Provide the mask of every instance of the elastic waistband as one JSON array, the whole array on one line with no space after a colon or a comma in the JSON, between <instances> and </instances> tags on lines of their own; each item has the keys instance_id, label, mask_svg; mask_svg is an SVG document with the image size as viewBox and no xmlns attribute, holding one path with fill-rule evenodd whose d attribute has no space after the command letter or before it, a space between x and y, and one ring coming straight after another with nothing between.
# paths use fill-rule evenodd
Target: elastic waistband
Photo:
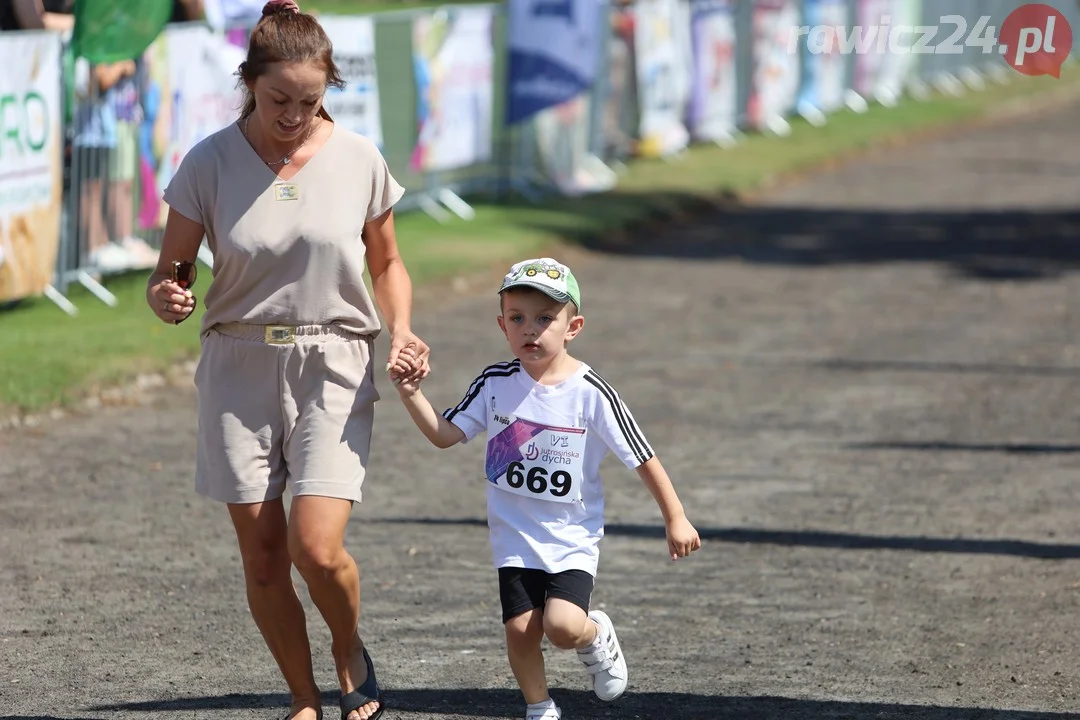
<instances>
[{"instance_id":1,"label":"elastic waistband","mask_svg":"<svg viewBox=\"0 0 1080 720\"><path fill-rule=\"evenodd\" d=\"M293 344L299 337L336 336L351 340L364 339L371 339L371 335L363 335L344 329L337 325L262 325L239 323L219 323L209 329L226 336L238 339L261 342L268 344Z\"/></svg>"}]
</instances>

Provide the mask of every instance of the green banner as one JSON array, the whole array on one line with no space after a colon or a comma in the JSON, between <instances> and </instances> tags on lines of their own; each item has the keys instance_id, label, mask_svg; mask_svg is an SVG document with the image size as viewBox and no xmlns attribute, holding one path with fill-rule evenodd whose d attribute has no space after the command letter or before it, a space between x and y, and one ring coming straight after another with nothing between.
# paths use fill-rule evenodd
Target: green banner
<instances>
[{"instance_id":1,"label":"green banner","mask_svg":"<svg viewBox=\"0 0 1080 720\"><path fill-rule=\"evenodd\" d=\"M173 0L74 0L75 26L73 36L73 44L75 55L86 58L90 63L108 63L134 59L141 55L162 30L171 17Z\"/></svg>"}]
</instances>

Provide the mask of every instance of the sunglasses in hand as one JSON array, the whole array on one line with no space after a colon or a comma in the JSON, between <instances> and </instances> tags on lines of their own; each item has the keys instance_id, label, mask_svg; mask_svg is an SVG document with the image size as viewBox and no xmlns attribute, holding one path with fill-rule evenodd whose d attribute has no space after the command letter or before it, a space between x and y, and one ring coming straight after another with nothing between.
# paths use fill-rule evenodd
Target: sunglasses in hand
<instances>
[{"instance_id":1,"label":"sunglasses in hand","mask_svg":"<svg viewBox=\"0 0 1080 720\"><path fill-rule=\"evenodd\" d=\"M197 267L194 262L184 261L173 261L171 267L171 280L180 287L185 290L191 289L195 284L197 277ZM173 322L179 326L190 314ZM198 303L193 296L192 313Z\"/></svg>"}]
</instances>

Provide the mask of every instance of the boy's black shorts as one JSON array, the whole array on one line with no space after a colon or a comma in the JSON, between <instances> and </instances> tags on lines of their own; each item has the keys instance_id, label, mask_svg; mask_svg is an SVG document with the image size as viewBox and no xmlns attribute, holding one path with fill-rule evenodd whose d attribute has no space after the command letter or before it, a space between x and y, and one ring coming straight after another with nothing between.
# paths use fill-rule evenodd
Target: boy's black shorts
<instances>
[{"instance_id":1,"label":"boy's black shorts","mask_svg":"<svg viewBox=\"0 0 1080 720\"><path fill-rule=\"evenodd\" d=\"M581 608L588 614L594 583L593 575L581 570L570 570L554 574L550 574L542 570L511 567L498 568L501 605L504 624L511 619L536 608L543 609L548 599L555 598L566 600Z\"/></svg>"}]
</instances>

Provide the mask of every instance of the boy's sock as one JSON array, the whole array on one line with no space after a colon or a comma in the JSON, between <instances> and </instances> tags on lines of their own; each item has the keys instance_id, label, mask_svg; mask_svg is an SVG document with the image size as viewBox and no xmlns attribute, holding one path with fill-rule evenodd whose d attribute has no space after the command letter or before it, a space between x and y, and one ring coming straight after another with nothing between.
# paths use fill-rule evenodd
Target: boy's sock
<instances>
[{"instance_id":1,"label":"boy's sock","mask_svg":"<svg viewBox=\"0 0 1080 720\"><path fill-rule=\"evenodd\" d=\"M596 633L592 642L579 650L585 651L598 648L603 647L606 640L603 627L590 617L589 621L593 623L596 628Z\"/></svg>"},{"instance_id":2,"label":"boy's sock","mask_svg":"<svg viewBox=\"0 0 1080 720\"><path fill-rule=\"evenodd\" d=\"M527 704L526 720L533 718L542 718L545 720L559 720L562 714L552 698L550 698L545 701L538 703Z\"/></svg>"}]
</instances>

